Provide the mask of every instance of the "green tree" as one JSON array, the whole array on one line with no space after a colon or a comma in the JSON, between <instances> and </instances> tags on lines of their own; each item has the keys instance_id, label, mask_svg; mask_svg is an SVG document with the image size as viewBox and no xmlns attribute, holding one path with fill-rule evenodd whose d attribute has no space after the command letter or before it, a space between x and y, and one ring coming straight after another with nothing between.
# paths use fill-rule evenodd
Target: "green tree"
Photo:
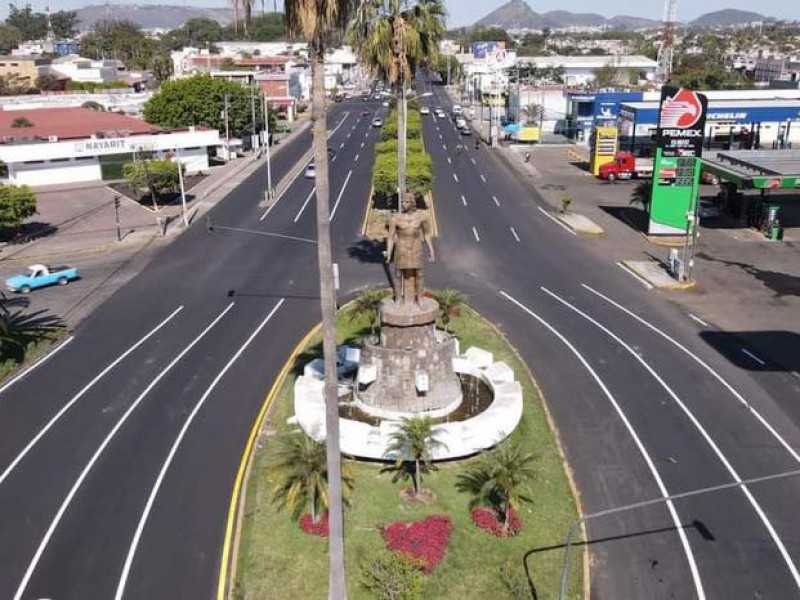
<instances>
[{"instance_id":1,"label":"green tree","mask_svg":"<svg viewBox=\"0 0 800 600\"><path fill-rule=\"evenodd\" d=\"M367 318L370 324L372 334L374 337L377 326L380 324L380 312L381 302L388 296L386 291L376 287L371 287L363 290L350 305L348 311L348 317L352 320L357 320L361 318Z\"/></svg>"},{"instance_id":2,"label":"green tree","mask_svg":"<svg viewBox=\"0 0 800 600\"><path fill-rule=\"evenodd\" d=\"M403 553L395 553L387 550L383 550L366 558L360 566L362 586L380 600L421 600L424 583L424 578L418 561Z\"/></svg>"},{"instance_id":3,"label":"green tree","mask_svg":"<svg viewBox=\"0 0 800 600\"><path fill-rule=\"evenodd\" d=\"M352 16L357 0L284 0L288 35L301 37L308 42L312 85L313 154L316 167L316 190L318 267L323 336L323 353L325 376L324 388L326 432L326 451L329 488L329 599L347 599L344 562L341 458L339 432L339 407L336 374L336 333L333 270L330 230L330 184L329 180L327 118L325 95L325 56L327 48L335 46L335 34L344 28Z\"/></svg>"},{"instance_id":4,"label":"green tree","mask_svg":"<svg viewBox=\"0 0 800 600\"><path fill-rule=\"evenodd\" d=\"M36 196L33 189L26 185L19 186L11 185L0 187L0 228L12 231L17 230L21 225L23 220L36 214Z\"/></svg>"},{"instance_id":5,"label":"green tree","mask_svg":"<svg viewBox=\"0 0 800 600\"><path fill-rule=\"evenodd\" d=\"M225 97L227 96L229 130L235 135L239 135L250 130L252 117L251 106L251 91L235 82L228 81L203 74L187 78L164 83L156 94L144 106L144 118L149 123L173 128L193 126L207 126L225 132ZM256 126L264 124L260 120ZM256 115L258 119L264 115Z\"/></svg>"},{"instance_id":6,"label":"green tree","mask_svg":"<svg viewBox=\"0 0 800 600\"><path fill-rule=\"evenodd\" d=\"M116 59L122 61L128 69L148 69L153 58L159 52L158 43L144 34L138 24L124 20L97 21L93 31L82 38L81 45L81 52L84 56L95 59Z\"/></svg>"},{"instance_id":7,"label":"green tree","mask_svg":"<svg viewBox=\"0 0 800 600\"><path fill-rule=\"evenodd\" d=\"M489 506L497 511L502 519L504 532L508 532L511 508L517 509L522 502L533 502L526 490L526 485L532 481L536 475L534 454L525 452L519 445L506 443L485 454L480 461L466 469L458 478L456 486L459 491L471 494L470 508L481 505Z\"/></svg>"},{"instance_id":8,"label":"green tree","mask_svg":"<svg viewBox=\"0 0 800 600\"><path fill-rule=\"evenodd\" d=\"M614 87L626 81L625 72L612 62L609 62L593 71L593 79L592 83L594 88L607 88Z\"/></svg>"},{"instance_id":9,"label":"green tree","mask_svg":"<svg viewBox=\"0 0 800 600\"><path fill-rule=\"evenodd\" d=\"M0 54L8 54L23 41L23 34L18 28L12 25L4 24L0 24Z\"/></svg>"},{"instance_id":10,"label":"green tree","mask_svg":"<svg viewBox=\"0 0 800 600\"><path fill-rule=\"evenodd\" d=\"M263 42L280 41L286 39L286 25L283 13L271 13L269 14L254 17L251 22L248 29L249 39L253 41Z\"/></svg>"},{"instance_id":11,"label":"green tree","mask_svg":"<svg viewBox=\"0 0 800 600\"><path fill-rule=\"evenodd\" d=\"M408 466L413 462L414 469L413 474L414 496L418 497L422 488L422 473L432 470L431 453L434 449L447 447L437 436L438 433L430 417L415 417L403 418L391 435L385 454L397 456L394 466L395 474L393 478L393 483L409 473Z\"/></svg>"},{"instance_id":12,"label":"green tree","mask_svg":"<svg viewBox=\"0 0 800 600\"><path fill-rule=\"evenodd\" d=\"M44 14L34 12L29 4L20 9L13 5L10 8L9 16L6 18L5 25L16 28L20 33L24 41L43 39L46 35L47 31L47 22Z\"/></svg>"},{"instance_id":13,"label":"green tree","mask_svg":"<svg viewBox=\"0 0 800 600\"><path fill-rule=\"evenodd\" d=\"M179 185L179 179L178 164L170 159L159 159L145 158L145 159L124 164L122 170L124 179L134 188L140 197L145 193L150 193L156 211L158 208L158 203L164 193L176 191Z\"/></svg>"},{"instance_id":14,"label":"green tree","mask_svg":"<svg viewBox=\"0 0 800 600\"><path fill-rule=\"evenodd\" d=\"M153 75L159 83L167 82L173 73L173 64L169 55L163 54L158 54L153 56L150 62L150 69Z\"/></svg>"},{"instance_id":15,"label":"green tree","mask_svg":"<svg viewBox=\"0 0 800 600\"><path fill-rule=\"evenodd\" d=\"M290 513L293 519L298 519L307 505L313 522L317 523L323 511L329 507L330 500L325 445L307 436L301 432L286 435L279 439L274 461L268 468L268 476L273 483L272 493L274 502L279 503ZM353 478L344 470L341 481L348 492L353 489Z\"/></svg>"},{"instance_id":16,"label":"green tree","mask_svg":"<svg viewBox=\"0 0 800 600\"><path fill-rule=\"evenodd\" d=\"M461 291L449 288L436 292L432 292L432 295L439 305L440 318L445 332L448 332L449 325L453 317L458 316L462 307L466 304L467 298Z\"/></svg>"},{"instance_id":17,"label":"green tree","mask_svg":"<svg viewBox=\"0 0 800 600\"><path fill-rule=\"evenodd\" d=\"M406 190L407 150L406 126L407 108L405 100L410 82L418 67L437 65L440 41L444 38L445 26L445 10L441 0L419 0L412 5L400 0L364 0L350 31L350 36L357 48L361 61L369 70L390 83L398 100L398 188L400 198Z\"/></svg>"},{"instance_id":18,"label":"green tree","mask_svg":"<svg viewBox=\"0 0 800 600\"><path fill-rule=\"evenodd\" d=\"M25 117L16 117L11 123L11 128L28 128L33 127L33 123Z\"/></svg>"},{"instance_id":19,"label":"green tree","mask_svg":"<svg viewBox=\"0 0 800 600\"><path fill-rule=\"evenodd\" d=\"M72 39L77 33L78 22L77 13L74 11L59 11L51 14L51 23L54 35L58 39Z\"/></svg>"},{"instance_id":20,"label":"green tree","mask_svg":"<svg viewBox=\"0 0 800 600\"><path fill-rule=\"evenodd\" d=\"M42 91L48 91L63 90L65 86L65 82L58 77L52 74L43 74L36 79L36 88Z\"/></svg>"},{"instance_id":21,"label":"green tree","mask_svg":"<svg viewBox=\"0 0 800 600\"><path fill-rule=\"evenodd\" d=\"M446 83L448 80L448 68L449 70L449 78L451 83L456 83L462 80L464 75L463 65L453 56L449 58L445 55L440 55L434 65L435 70L439 74L441 81Z\"/></svg>"}]
</instances>

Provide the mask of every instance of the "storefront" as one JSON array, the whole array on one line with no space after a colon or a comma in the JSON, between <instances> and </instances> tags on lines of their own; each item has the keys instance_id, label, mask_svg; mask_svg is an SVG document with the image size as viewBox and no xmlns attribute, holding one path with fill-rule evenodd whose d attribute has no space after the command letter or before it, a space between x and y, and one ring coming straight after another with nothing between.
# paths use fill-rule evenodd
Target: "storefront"
<instances>
[{"instance_id":1,"label":"storefront","mask_svg":"<svg viewBox=\"0 0 800 600\"><path fill-rule=\"evenodd\" d=\"M209 170L208 153L220 144L219 133L214 129L192 128L181 130L165 130L128 116L81 108L50 109L15 111L0 111L0 158L7 168L9 183L36 186L120 179L122 165L143 154L180 160L189 174Z\"/></svg>"},{"instance_id":2,"label":"storefront","mask_svg":"<svg viewBox=\"0 0 800 600\"><path fill-rule=\"evenodd\" d=\"M616 126L617 120L622 103L639 102L644 98L643 92L599 92L597 93L568 93L565 128L567 136L580 142L588 142L595 127Z\"/></svg>"}]
</instances>

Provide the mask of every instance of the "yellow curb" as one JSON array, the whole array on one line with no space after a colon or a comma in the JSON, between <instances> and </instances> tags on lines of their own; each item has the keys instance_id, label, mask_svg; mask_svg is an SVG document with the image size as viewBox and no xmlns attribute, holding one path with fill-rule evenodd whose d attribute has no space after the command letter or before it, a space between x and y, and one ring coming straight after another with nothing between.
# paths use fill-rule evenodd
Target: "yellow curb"
<instances>
[{"instance_id":1,"label":"yellow curb","mask_svg":"<svg viewBox=\"0 0 800 600\"><path fill-rule=\"evenodd\" d=\"M650 243L660 246L665 247L681 247L684 245L684 241L671 236L667 238L661 238L649 235L643 232L640 232L643 237Z\"/></svg>"},{"instance_id":2,"label":"yellow curb","mask_svg":"<svg viewBox=\"0 0 800 600\"><path fill-rule=\"evenodd\" d=\"M435 205L433 192L431 189L426 195L426 204L428 202L431 219L431 232L433 237L438 237L439 235L438 219L436 215Z\"/></svg>"},{"instance_id":3,"label":"yellow curb","mask_svg":"<svg viewBox=\"0 0 800 600\"><path fill-rule=\"evenodd\" d=\"M263 424L264 418L292 365L295 359L302 351L311 339L321 328L320 322L308 331L293 349L275 380L254 422L241 458L231 497L225 531L218 583L217 600L225 600L229 587L236 574L236 562L244 508L243 504L246 498L246 479L252 462L253 450L257 436Z\"/></svg>"},{"instance_id":4,"label":"yellow curb","mask_svg":"<svg viewBox=\"0 0 800 600\"><path fill-rule=\"evenodd\" d=\"M367 204L361 230L361 235L364 236L367 234L367 229L370 217L372 210L372 198L374 191L374 186L371 185L370 190L367 197Z\"/></svg>"}]
</instances>

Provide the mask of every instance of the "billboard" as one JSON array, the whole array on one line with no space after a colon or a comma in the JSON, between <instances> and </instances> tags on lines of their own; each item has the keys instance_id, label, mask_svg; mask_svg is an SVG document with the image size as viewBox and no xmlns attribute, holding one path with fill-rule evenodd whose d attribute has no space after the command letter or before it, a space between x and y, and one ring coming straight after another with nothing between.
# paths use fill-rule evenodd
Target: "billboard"
<instances>
[{"instance_id":1,"label":"billboard","mask_svg":"<svg viewBox=\"0 0 800 600\"><path fill-rule=\"evenodd\" d=\"M504 54L505 50L505 41L490 41L486 42L473 42L471 46L473 59L491 60L495 60L498 54Z\"/></svg>"},{"instance_id":2,"label":"billboard","mask_svg":"<svg viewBox=\"0 0 800 600\"><path fill-rule=\"evenodd\" d=\"M657 128L656 147L662 150L662 156L673 157L701 157L708 103L706 96L686 88L676 88L672 86L664 86L662 90Z\"/></svg>"}]
</instances>

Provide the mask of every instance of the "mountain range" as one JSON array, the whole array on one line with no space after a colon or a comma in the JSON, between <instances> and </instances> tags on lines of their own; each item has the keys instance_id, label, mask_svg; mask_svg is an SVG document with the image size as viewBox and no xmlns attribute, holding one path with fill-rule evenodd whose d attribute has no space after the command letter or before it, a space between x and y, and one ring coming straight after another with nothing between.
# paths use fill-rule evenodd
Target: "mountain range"
<instances>
[{"instance_id":1,"label":"mountain range","mask_svg":"<svg viewBox=\"0 0 800 600\"><path fill-rule=\"evenodd\" d=\"M136 23L144 29L174 29L180 27L187 21L194 18L206 18L215 20L225 25L232 21L232 11L228 8L210 8L193 6L159 5L115 4L111 5L90 5L75 10L79 24L79 30L86 31L91 29L94 23L108 19L119 20L128 20Z\"/></svg>"},{"instance_id":2,"label":"mountain range","mask_svg":"<svg viewBox=\"0 0 800 600\"><path fill-rule=\"evenodd\" d=\"M475 23L476 26L497 26L506 29L532 29L582 27L606 27L618 29L633 29L654 28L660 25L659 21L634 16L622 15L609 18L597 13L574 13L567 11L557 10L540 13L533 10L525 0L511 0L494 10ZM705 14L692 21L687 25L700 27L729 26L760 21L774 20L757 13L732 9L727 9Z\"/></svg>"}]
</instances>

